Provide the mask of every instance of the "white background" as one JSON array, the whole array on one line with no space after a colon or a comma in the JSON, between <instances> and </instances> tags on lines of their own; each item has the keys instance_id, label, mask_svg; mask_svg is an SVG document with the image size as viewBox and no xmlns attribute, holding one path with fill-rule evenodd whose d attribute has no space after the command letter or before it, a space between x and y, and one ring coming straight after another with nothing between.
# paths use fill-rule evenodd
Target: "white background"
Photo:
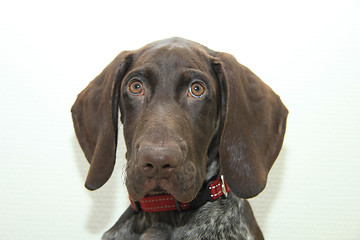
<instances>
[{"instance_id":1,"label":"white background","mask_svg":"<svg viewBox=\"0 0 360 240\"><path fill-rule=\"evenodd\" d=\"M70 113L71 106L79 92L121 51L136 49L152 41L175 36L179 36L199 42L215 50L228 52L236 56L239 62L249 67L279 94L290 112L284 147L270 174L267 189L251 202L266 239L360 239L360 67L360 1L211 1L82 1L29 1L13 0L0 2L0 239L100 239L102 233L114 224L129 203L123 183L124 148L121 138L118 164L110 181L100 190L89 192L83 186L88 166L75 138Z\"/></svg>"}]
</instances>

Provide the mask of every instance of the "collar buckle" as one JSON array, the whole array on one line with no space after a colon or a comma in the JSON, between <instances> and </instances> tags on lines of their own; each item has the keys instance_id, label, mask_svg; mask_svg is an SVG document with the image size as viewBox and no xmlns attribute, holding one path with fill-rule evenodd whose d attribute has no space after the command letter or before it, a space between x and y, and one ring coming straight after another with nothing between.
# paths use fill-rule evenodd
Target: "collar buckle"
<instances>
[{"instance_id":1,"label":"collar buckle","mask_svg":"<svg viewBox=\"0 0 360 240\"><path fill-rule=\"evenodd\" d=\"M222 174L220 178L221 180L221 185L224 198L226 199L228 195L228 191L226 190L225 181L223 176Z\"/></svg>"}]
</instances>

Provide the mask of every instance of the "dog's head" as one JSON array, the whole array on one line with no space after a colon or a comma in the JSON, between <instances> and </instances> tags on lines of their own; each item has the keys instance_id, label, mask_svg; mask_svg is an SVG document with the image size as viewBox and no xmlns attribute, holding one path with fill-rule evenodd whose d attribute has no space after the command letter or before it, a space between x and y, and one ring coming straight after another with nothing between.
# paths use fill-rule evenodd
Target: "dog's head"
<instances>
[{"instance_id":1,"label":"dog's head","mask_svg":"<svg viewBox=\"0 0 360 240\"><path fill-rule=\"evenodd\" d=\"M278 96L251 71L237 62L235 58L229 54L213 51L199 44L178 37L150 44L138 50L122 52L79 95L72 109L74 125L77 137L86 157L91 165L85 184L87 188L93 190L102 186L109 178L114 168L117 143L118 114L120 109L127 151L127 177L126 184L131 198L136 201L147 195L167 192L183 203L193 200L201 187L206 175L206 165L210 160L219 159L222 172L232 191L238 196L244 198L254 197L265 188L268 173L279 153L283 142L288 112Z\"/></svg>"}]
</instances>

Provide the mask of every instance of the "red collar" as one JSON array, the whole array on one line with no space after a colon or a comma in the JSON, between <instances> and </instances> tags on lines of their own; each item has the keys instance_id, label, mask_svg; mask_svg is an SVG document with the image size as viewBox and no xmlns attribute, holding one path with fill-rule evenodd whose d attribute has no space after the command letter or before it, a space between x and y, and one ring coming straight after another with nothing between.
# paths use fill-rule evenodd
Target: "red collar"
<instances>
[{"instance_id":1,"label":"red collar","mask_svg":"<svg viewBox=\"0 0 360 240\"><path fill-rule=\"evenodd\" d=\"M157 212L178 210L179 211L197 208L202 205L209 201L214 201L222 196L226 198L230 189L224 179L222 175L214 180L204 184L203 188L199 192L195 199L193 201L186 203L179 202L171 195L165 195L149 196L142 199L138 202L136 202L130 199L131 205L133 209L137 212L143 211L146 212Z\"/></svg>"}]
</instances>

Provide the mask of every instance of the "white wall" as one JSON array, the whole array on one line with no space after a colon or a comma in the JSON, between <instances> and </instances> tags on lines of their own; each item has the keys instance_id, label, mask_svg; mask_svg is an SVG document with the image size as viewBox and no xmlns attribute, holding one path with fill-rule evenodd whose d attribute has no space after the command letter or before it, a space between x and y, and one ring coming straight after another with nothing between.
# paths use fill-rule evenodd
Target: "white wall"
<instances>
[{"instance_id":1,"label":"white wall","mask_svg":"<svg viewBox=\"0 0 360 240\"><path fill-rule=\"evenodd\" d=\"M0 2L0 213L0 239L100 239L101 234L114 223L128 204L123 182L124 149L122 143L115 174L103 188L94 192L87 191L83 186L88 166L75 138L70 115L70 108L77 95L120 51L136 49L152 41L174 36L180 36L197 41L213 49L234 54L240 62L249 67L278 93L290 111L285 142L281 155L271 172L267 188L261 195L251 201L259 223L267 239L360 239L360 124L360 20L360 1L178 1L174 3L170 1L28 1L14 0Z\"/></svg>"}]
</instances>

